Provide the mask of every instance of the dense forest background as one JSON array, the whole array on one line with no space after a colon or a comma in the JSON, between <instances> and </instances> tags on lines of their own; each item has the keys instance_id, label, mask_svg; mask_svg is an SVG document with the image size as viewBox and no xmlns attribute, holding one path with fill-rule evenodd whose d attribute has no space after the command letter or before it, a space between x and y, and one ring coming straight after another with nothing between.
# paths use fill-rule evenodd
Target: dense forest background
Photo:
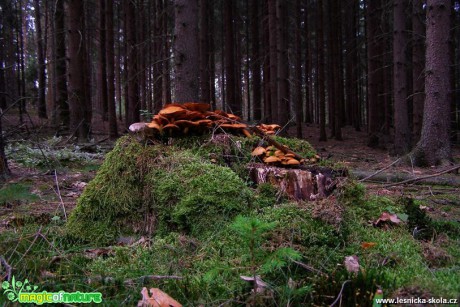
<instances>
[{"instance_id":1,"label":"dense forest background","mask_svg":"<svg viewBox=\"0 0 460 307\"><path fill-rule=\"evenodd\" d=\"M43 119L60 134L74 135L80 140L90 138L94 122L101 123L109 136L115 138L134 122L147 121L165 104L170 102L201 101L211 103L214 108L236 113L249 122L272 122L287 127L296 125L296 136L302 138L302 125L319 125L319 140L343 139L342 127L352 126L357 130L367 130L369 147L386 146L392 154L402 155L412 151L415 163L431 165L451 160L450 146L456 142L460 128L460 102L458 91L460 84L460 2L443 0L375 0L371 1L355 0L338 1L330 0L238 0L233 1L213 0L118 0L0 0L0 106L4 114L17 113L18 125L32 115Z\"/></svg>"}]
</instances>

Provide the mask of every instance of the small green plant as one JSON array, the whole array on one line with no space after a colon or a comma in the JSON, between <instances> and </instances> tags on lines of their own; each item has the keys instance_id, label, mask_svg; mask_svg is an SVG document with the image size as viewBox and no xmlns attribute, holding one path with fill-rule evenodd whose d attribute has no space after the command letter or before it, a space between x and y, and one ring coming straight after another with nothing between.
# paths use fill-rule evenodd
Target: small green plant
<instances>
[{"instance_id":1,"label":"small green plant","mask_svg":"<svg viewBox=\"0 0 460 307\"><path fill-rule=\"evenodd\" d=\"M247 256L248 256L249 267L253 280L253 293L254 295L258 293L258 278L259 273L266 274L285 267L291 260L299 260L301 257L300 253L291 248L286 247L278 248L274 252L270 253L262 247L262 244L269 233L276 227L277 223L275 222L266 222L254 217L250 217L238 216L232 224L232 229L237 232L246 248L248 252Z\"/></svg>"},{"instance_id":2,"label":"small green plant","mask_svg":"<svg viewBox=\"0 0 460 307\"><path fill-rule=\"evenodd\" d=\"M425 211L421 210L418 204L411 198L404 198L399 200L399 201L404 207L408 217L408 226L409 230L416 239L420 239L425 240L432 238L433 234L433 229L432 225L431 220L427 215Z\"/></svg>"},{"instance_id":3,"label":"small green plant","mask_svg":"<svg viewBox=\"0 0 460 307\"><path fill-rule=\"evenodd\" d=\"M30 192L30 186L20 183L14 183L12 184L8 184L0 189L0 205L10 204L18 202L29 202L38 200L39 198L38 196Z\"/></svg>"},{"instance_id":4,"label":"small green plant","mask_svg":"<svg viewBox=\"0 0 460 307\"><path fill-rule=\"evenodd\" d=\"M151 111L144 109L142 110L140 110L140 115L142 119L143 120L147 122L150 122L152 120L154 113L151 112Z\"/></svg>"}]
</instances>

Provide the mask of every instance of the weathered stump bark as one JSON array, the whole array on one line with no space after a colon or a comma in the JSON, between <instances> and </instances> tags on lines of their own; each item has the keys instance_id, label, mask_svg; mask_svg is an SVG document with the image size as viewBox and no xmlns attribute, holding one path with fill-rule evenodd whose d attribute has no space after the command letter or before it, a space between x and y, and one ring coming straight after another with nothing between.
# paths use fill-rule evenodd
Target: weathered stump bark
<instances>
[{"instance_id":1,"label":"weathered stump bark","mask_svg":"<svg viewBox=\"0 0 460 307\"><path fill-rule=\"evenodd\" d=\"M334 190L338 182L339 178L346 175L344 171L337 171L326 167L308 166L301 166L297 168L288 168L272 166L257 163L249 165L250 175L252 181L257 184L265 183L269 183L277 187L291 198L295 200L315 200L324 198L330 195Z\"/></svg>"}]
</instances>

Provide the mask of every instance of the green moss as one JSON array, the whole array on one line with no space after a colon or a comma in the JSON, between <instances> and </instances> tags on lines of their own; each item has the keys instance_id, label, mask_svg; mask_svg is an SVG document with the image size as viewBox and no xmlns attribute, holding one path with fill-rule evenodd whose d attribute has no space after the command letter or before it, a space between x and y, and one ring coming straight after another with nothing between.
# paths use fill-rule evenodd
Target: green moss
<instances>
[{"instance_id":1,"label":"green moss","mask_svg":"<svg viewBox=\"0 0 460 307\"><path fill-rule=\"evenodd\" d=\"M274 136L273 139L280 143L280 144L288 146L291 150L295 152L301 156L305 158L311 158L315 156L317 154L315 150L307 141L295 138L286 138L278 136Z\"/></svg>"},{"instance_id":2,"label":"green moss","mask_svg":"<svg viewBox=\"0 0 460 307\"><path fill-rule=\"evenodd\" d=\"M129 137L123 137L117 143L113 151L108 154L96 177L88 185L78 201L76 209L71 214L67 226L69 236L76 239L101 243L112 242L120 234L147 233L158 230L164 232L179 229L197 236L216 229L221 224L239 213L249 209L252 201L252 193L242 180L228 168L210 163L188 150L181 150L172 146L144 146Z\"/></svg>"}]
</instances>

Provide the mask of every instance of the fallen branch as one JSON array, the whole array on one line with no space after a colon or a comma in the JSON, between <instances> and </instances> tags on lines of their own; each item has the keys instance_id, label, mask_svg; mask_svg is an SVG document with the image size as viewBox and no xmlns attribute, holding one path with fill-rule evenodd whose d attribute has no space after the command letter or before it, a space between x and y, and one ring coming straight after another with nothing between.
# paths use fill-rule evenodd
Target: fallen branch
<instances>
[{"instance_id":1,"label":"fallen branch","mask_svg":"<svg viewBox=\"0 0 460 307\"><path fill-rule=\"evenodd\" d=\"M330 306L331 307L332 307L341 299L345 285L347 284L345 283L351 282L351 280L347 280L343 282L341 289L336 299Z\"/></svg>"},{"instance_id":2,"label":"fallen branch","mask_svg":"<svg viewBox=\"0 0 460 307\"><path fill-rule=\"evenodd\" d=\"M389 168L401 160L401 158L399 158L387 166L376 172L360 180L359 181L359 182L363 182L379 174L385 170Z\"/></svg>"},{"instance_id":3,"label":"fallen branch","mask_svg":"<svg viewBox=\"0 0 460 307\"><path fill-rule=\"evenodd\" d=\"M61 194L58 181L56 169L54 171L54 176L56 187L56 194L58 195L60 202L60 203L62 206L65 219L66 222L67 220L67 216L65 207Z\"/></svg>"},{"instance_id":4,"label":"fallen branch","mask_svg":"<svg viewBox=\"0 0 460 307\"><path fill-rule=\"evenodd\" d=\"M96 142L82 146L81 148L80 146L80 150L84 150L95 146L109 139L109 137L106 137Z\"/></svg>"},{"instance_id":5,"label":"fallen branch","mask_svg":"<svg viewBox=\"0 0 460 307\"><path fill-rule=\"evenodd\" d=\"M9 281L10 281L12 276L12 266L7 263L6 259L2 256L0 256L0 261L1 265L5 268L6 274L6 278L3 279Z\"/></svg>"},{"instance_id":6,"label":"fallen branch","mask_svg":"<svg viewBox=\"0 0 460 307\"><path fill-rule=\"evenodd\" d=\"M455 165L455 166L448 169L434 174L418 177L402 181L403 182L394 183L387 185L384 187L389 187L398 185L402 185L415 182L422 180L439 176L443 174L447 173L460 169L460 164Z\"/></svg>"},{"instance_id":7,"label":"fallen branch","mask_svg":"<svg viewBox=\"0 0 460 307\"><path fill-rule=\"evenodd\" d=\"M317 273L324 276L328 276L327 274L319 270L308 265L298 261L291 259L291 261L297 264L303 268L304 268L312 272Z\"/></svg>"},{"instance_id":8,"label":"fallen branch","mask_svg":"<svg viewBox=\"0 0 460 307\"><path fill-rule=\"evenodd\" d=\"M410 180L414 179L414 176L403 172L393 172L385 171L375 175L373 178L366 180L365 184L366 183L372 183L379 184L379 188L383 188L383 185L395 183L400 183L406 180ZM451 174L445 174L441 176L419 180L419 182L415 182L415 184L425 184L442 186L459 187L460 185L460 176L456 176ZM373 173L366 170L354 169L350 169L349 172L350 175L358 180L365 178L373 174Z\"/></svg>"},{"instance_id":9,"label":"fallen branch","mask_svg":"<svg viewBox=\"0 0 460 307\"><path fill-rule=\"evenodd\" d=\"M167 279L173 279L178 280L184 278L180 276L170 275L144 275L146 276L141 276L136 278L132 278L122 281L126 285L132 285L138 283L143 283L151 281ZM115 283L116 279L113 277L103 277L99 275L89 278L88 282L90 283L94 282Z\"/></svg>"}]
</instances>

